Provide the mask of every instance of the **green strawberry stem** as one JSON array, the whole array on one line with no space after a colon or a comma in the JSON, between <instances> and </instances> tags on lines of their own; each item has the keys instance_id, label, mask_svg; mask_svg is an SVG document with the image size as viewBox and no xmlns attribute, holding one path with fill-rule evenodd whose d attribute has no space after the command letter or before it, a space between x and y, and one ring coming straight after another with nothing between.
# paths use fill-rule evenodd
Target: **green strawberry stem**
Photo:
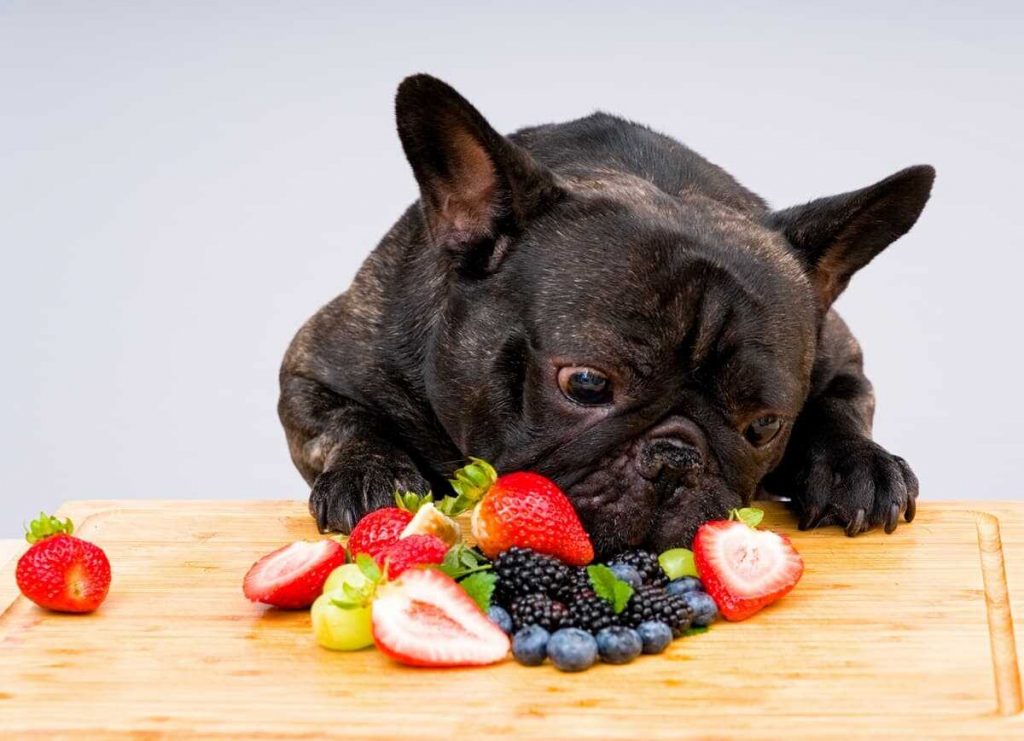
<instances>
[{"instance_id":1,"label":"green strawberry stem","mask_svg":"<svg viewBox=\"0 0 1024 741\"><path fill-rule=\"evenodd\" d=\"M73 531L73 522L68 518L62 523L58 518L48 515L44 512L40 512L39 517L31 522L26 528L26 532L25 537L28 543L34 544L48 537L59 534L64 534L71 535Z\"/></svg>"},{"instance_id":2,"label":"green strawberry stem","mask_svg":"<svg viewBox=\"0 0 1024 741\"><path fill-rule=\"evenodd\" d=\"M454 476L449 481L457 496L454 498L448 497L442 502L441 511L450 516L455 516L470 509L479 502L498 478L496 470L487 462L478 458L470 457L470 463L455 471Z\"/></svg>"},{"instance_id":3,"label":"green strawberry stem","mask_svg":"<svg viewBox=\"0 0 1024 741\"><path fill-rule=\"evenodd\" d=\"M395 503L398 508L414 513L418 511L423 505L434 501L433 494L429 491L424 494L420 494L410 491L400 491L396 490L394 494Z\"/></svg>"}]
</instances>

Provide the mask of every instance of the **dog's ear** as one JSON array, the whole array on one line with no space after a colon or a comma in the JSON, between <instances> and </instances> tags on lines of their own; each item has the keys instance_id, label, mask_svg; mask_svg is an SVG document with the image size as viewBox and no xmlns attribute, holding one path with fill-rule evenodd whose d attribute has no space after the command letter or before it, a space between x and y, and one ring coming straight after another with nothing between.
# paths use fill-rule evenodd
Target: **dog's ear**
<instances>
[{"instance_id":1,"label":"dog's ear","mask_svg":"<svg viewBox=\"0 0 1024 741\"><path fill-rule=\"evenodd\" d=\"M784 234L804 264L816 290L822 310L827 310L845 288L854 272L865 266L886 247L904 234L914 225L929 197L935 174L932 166L920 165L907 168L875 184L860 190L821 199L770 214L769 224Z\"/></svg>"},{"instance_id":2,"label":"dog's ear","mask_svg":"<svg viewBox=\"0 0 1024 741\"><path fill-rule=\"evenodd\" d=\"M553 175L521 148L495 131L475 108L446 83L427 75L414 75L400 83L396 98L396 117L399 136L420 188L422 207L432 241L450 251L465 264L487 265L495 262L495 246L500 239L514 236L526 223L561 196Z\"/></svg>"}]
</instances>

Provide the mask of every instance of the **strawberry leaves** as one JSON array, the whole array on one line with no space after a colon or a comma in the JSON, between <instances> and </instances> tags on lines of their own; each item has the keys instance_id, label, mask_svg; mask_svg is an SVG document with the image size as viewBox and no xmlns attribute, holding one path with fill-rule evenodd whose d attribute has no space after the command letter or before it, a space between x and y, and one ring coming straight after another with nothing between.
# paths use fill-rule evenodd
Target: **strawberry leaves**
<instances>
[{"instance_id":1,"label":"strawberry leaves","mask_svg":"<svg viewBox=\"0 0 1024 741\"><path fill-rule=\"evenodd\" d=\"M625 581L619 579L609 567L604 565L592 565L587 567L587 573L592 587L596 595L610 604L616 614L622 613L635 590Z\"/></svg>"},{"instance_id":2,"label":"strawberry leaves","mask_svg":"<svg viewBox=\"0 0 1024 741\"><path fill-rule=\"evenodd\" d=\"M476 603L482 612L486 613L490 610L491 600L498 578L496 574L483 571L479 571L470 575L458 582L463 589Z\"/></svg>"},{"instance_id":3,"label":"strawberry leaves","mask_svg":"<svg viewBox=\"0 0 1024 741\"><path fill-rule=\"evenodd\" d=\"M25 538L28 543L34 544L48 537L59 534L64 534L71 535L73 532L73 523L68 517L62 522L56 517L48 515L44 512L40 512L39 517L32 521L29 525L25 527L26 531Z\"/></svg>"},{"instance_id":4,"label":"strawberry leaves","mask_svg":"<svg viewBox=\"0 0 1024 741\"><path fill-rule=\"evenodd\" d=\"M477 551L462 544L457 544L449 550L439 568L445 574L457 580L465 576L490 569L492 565L484 556Z\"/></svg>"}]
</instances>

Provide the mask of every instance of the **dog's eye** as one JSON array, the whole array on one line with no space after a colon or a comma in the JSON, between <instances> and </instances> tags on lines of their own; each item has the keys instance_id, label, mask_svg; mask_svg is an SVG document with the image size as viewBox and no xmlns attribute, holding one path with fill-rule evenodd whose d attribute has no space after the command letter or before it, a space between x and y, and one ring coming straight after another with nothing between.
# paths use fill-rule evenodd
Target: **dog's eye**
<instances>
[{"instance_id":1,"label":"dog's eye","mask_svg":"<svg viewBox=\"0 0 1024 741\"><path fill-rule=\"evenodd\" d=\"M602 405L610 403L612 398L612 385L610 380L600 372L594 369L585 367L564 367L558 371L558 383L564 395L572 401L582 405Z\"/></svg>"},{"instance_id":2,"label":"dog's eye","mask_svg":"<svg viewBox=\"0 0 1024 741\"><path fill-rule=\"evenodd\" d=\"M782 428L782 421L780 417L771 414L767 414L757 419L748 426L744 433L745 438L755 447L762 447L774 439Z\"/></svg>"}]
</instances>

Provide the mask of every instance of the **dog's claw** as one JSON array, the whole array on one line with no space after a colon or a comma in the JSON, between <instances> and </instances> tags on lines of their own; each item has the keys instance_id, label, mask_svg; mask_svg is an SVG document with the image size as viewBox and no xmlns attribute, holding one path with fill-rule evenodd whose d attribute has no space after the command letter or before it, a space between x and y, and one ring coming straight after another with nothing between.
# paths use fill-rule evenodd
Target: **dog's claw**
<instances>
[{"instance_id":1,"label":"dog's claw","mask_svg":"<svg viewBox=\"0 0 1024 741\"><path fill-rule=\"evenodd\" d=\"M898 503L892 503L887 517L885 521L884 531L888 534L892 533L896 528L900 513L900 508Z\"/></svg>"},{"instance_id":2,"label":"dog's claw","mask_svg":"<svg viewBox=\"0 0 1024 741\"><path fill-rule=\"evenodd\" d=\"M865 517L866 513L864 509L858 509L854 517L845 530L848 537L853 537L860 533L863 530Z\"/></svg>"},{"instance_id":3,"label":"dog's claw","mask_svg":"<svg viewBox=\"0 0 1024 741\"><path fill-rule=\"evenodd\" d=\"M908 523L912 522L916 513L916 495L908 497L907 505L904 514L905 521Z\"/></svg>"},{"instance_id":4,"label":"dog's claw","mask_svg":"<svg viewBox=\"0 0 1024 741\"><path fill-rule=\"evenodd\" d=\"M816 526L817 521L820 517L820 509L816 507L810 506L803 514L797 527L802 531L812 529Z\"/></svg>"}]
</instances>

